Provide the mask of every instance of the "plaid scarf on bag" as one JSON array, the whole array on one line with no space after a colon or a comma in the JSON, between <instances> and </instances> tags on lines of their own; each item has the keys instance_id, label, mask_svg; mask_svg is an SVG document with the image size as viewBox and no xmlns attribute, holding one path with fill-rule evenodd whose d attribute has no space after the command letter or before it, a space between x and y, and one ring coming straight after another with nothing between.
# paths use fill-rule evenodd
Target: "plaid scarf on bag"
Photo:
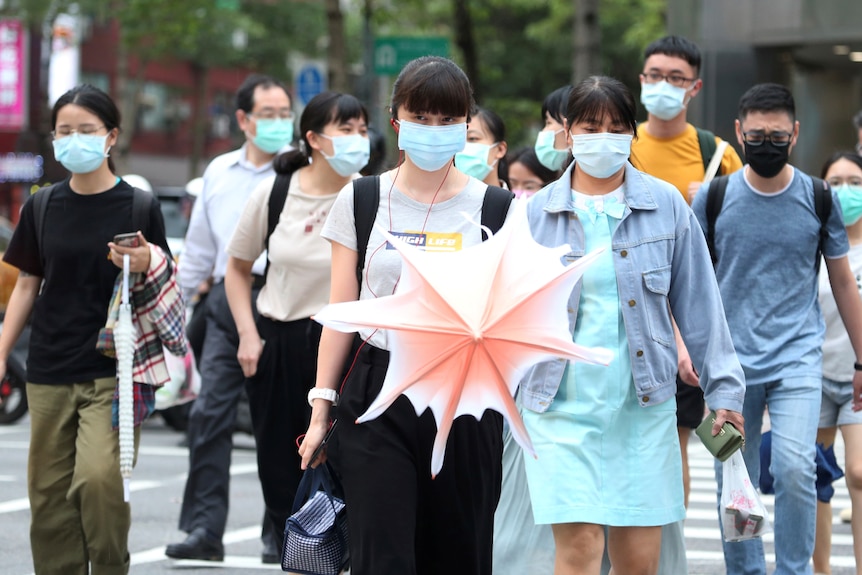
<instances>
[{"instance_id":1,"label":"plaid scarf on bag","mask_svg":"<svg viewBox=\"0 0 862 575\"><path fill-rule=\"evenodd\" d=\"M136 338L133 364L134 398L134 425L139 425L152 413L155 403L155 387L160 387L171 379L164 358L164 349L175 355L182 356L188 353L184 327L185 309L175 277L175 268L158 245L149 244L151 252L150 265L146 273L133 273L130 277L130 296L132 307L132 320ZM105 327L100 330L96 347L98 351L109 357L116 357L113 335L113 329L118 319L121 301L122 271L116 280ZM118 394L115 390L112 410L114 427L118 426Z\"/></svg>"}]
</instances>

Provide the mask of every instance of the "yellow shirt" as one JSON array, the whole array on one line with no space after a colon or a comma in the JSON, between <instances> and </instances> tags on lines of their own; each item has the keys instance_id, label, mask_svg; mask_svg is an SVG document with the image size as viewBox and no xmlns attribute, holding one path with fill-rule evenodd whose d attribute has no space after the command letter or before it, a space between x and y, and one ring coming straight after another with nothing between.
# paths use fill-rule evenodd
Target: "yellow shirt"
<instances>
[{"instance_id":1,"label":"yellow shirt","mask_svg":"<svg viewBox=\"0 0 862 575\"><path fill-rule=\"evenodd\" d=\"M666 181L675 186L690 203L687 191L691 182L701 182L704 178L705 170L696 130L693 125L687 124L686 129L682 134L669 138L657 138L647 133L647 123L643 123L638 126L638 138L633 141L631 159L634 166L640 170ZM732 146L728 146L724 152L719 173L726 175L740 169L743 165L738 155ZM721 142L720 138L716 137L716 143Z\"/></svg>"}]
</instances>

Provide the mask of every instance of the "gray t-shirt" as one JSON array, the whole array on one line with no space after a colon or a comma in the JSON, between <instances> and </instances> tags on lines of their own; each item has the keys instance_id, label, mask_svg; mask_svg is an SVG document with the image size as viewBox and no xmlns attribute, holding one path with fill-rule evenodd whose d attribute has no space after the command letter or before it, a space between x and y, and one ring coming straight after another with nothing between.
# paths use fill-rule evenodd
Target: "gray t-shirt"
<instances>
[{"instance_id":1,"label":"gray t-shirt","mask_svg":"<svg viewBox=\"0 0 862 575\"><path fill-rule=\"evenodd\" d=\"M839 314L836 302L828 278L825 267L821 269L819 299L826 325L826 332L823 347L823 376L834 381L851 383L855 374L854 364L856 357L843 322ZM855 278L860 295L862 295L862 243L851 247L848 255L851 271Z\"/></svg>"},{"instance_id":2,"label":"gray t-shirt","mask_svg":"<svg viewBox=\"0 0 862 575\"><path fill-rule=\"evenodd\" d=\"M401 274L401 256L384 238L378 226L405 238L410 243L429 251L450 252L481 243L481 210L487 185L471 177L466 187L454 197L432 205L421 203L407 196L394 186L389 172L380 175L380 200L376 219L367 245L360 300L391 295ZM341 190L324 225L320 236L354 250L358 249L353 208L353 185L349 184ZM389 349L386 332L379 329L368 342L381 349ZM364 339L371 335L372 330L359 330Z\"/></svg>"},{"instance_id":3,"label":"gray t-shirt","mask_svg":"<svg viewBox=\"0 0 862 575\"><path fill-rule=\"evenodd\" d=\"M818 292L815 255L819 241L820 222L814 207L813 182L809 176L796 169L790 184L780 192L767 194L755 190L745 178L745 169L730 174L722 209L715 222L715 244L718 260L715 270L735 348L749 384L760 384L788 377L810 376L819 378L821 374L821 346L823 342L824 324L817 298ZM833 205L827 227L828 237L824 247L825 258L840 258L847 254L849 247L838 200L833 192ZM706 213L708 185L704 185L696 196L692 207L703 229L707 230Z\"/></svg>"}]
</instances>

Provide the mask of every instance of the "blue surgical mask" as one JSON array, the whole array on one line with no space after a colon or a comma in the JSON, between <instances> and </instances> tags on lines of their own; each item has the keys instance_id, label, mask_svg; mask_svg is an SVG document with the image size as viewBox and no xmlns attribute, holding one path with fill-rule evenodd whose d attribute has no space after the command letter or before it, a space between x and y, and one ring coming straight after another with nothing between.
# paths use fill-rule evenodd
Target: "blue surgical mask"
<instances>
[{"instance_id":1,"label":"blue surgical mask","mask_svg":"<svg viewBox=\"0 0 862 575\"><path fill-rule=\"evenodd\" d=\"M466 144L467 123L463 123L438 126L430 126L401 120L399 121L398 144L399 149L404 151L413 163L419 168L424 171L432 172L440 169L452 160L456 153L462 151Z\"/></svg>"},{"instance_id":2,"label":"blue surgical mask","mask_svg":"<svg viewBox=\"0 0 862 575\"><path fill-rule=\"evenodd\" d=\"M855 186L846 183L834 188L840 204L845 225L850 226L854 224L862 218L862 186Z\"/></svg>"},{"instance_id":3,"label":"blue surgical mask","mask_svg":"<svg viewBox=\"0 0 862 575\"><path fill-rule=\"evenodd\" d=\"M578 167L587 174L595 178L607 178L618 172L625 164L630 155L633 136L629 134L595 133L587 134L572 135L572 151Z\"/></svg>"},{"instance_id":4,"label":"blue surgical mask","mask_svg":"<svg viewBox=\"0 0 862 575\"><path fill-rule=\"evenodd\" d=\"M668 121L679 115L685 108L685 99L687 92L686 88L677 87L672 85L666 81L661 81L654 83L643 83L641 86L641 101L649 113L662 120Z\"/></svg>"},{"instance_id":5,"label":"blue surgical mask","mask_svg":"<svg viewBox=\"0 0 862 575\"><path fill-rule=\"evenodd\" d=\"M367 165L370 157L370 143L369 138L358 133L333 137L323 134L318 135L333 141L333 156L322 154L336 173L342 176L346 177L358 172Z\"/></svg>"},{"instance_id":6,"label":"blue surgical mask","mask_svg":"<svg viewBox=\"0 0 862 575\"><path fill-rule=\"evenodd\" d=\"M461 171L480 180L484 180L488 175L497 163L496 159L492 165L487 162L490 150L499 144L484 144L473 142L467 142L463 151L455 154L455 165Z\"/></svg>"},{"instance_id":7,"label":"blue surgical mask","mask_svg":"<svg viewBox=\"0 0 862 575\"><path fill-rule=\"evenodd\" d=\"M550 170L555 171L559 170L563 165L568 156L569 152L567 149L559 150L554 147L555 135L563 131L562 129L557 131L543 130L538 133L534 148L538 159L543 166Z\"/></svg>"},{"instance_id":8,"label":"blue surgical mask","mask_svg":"<svg viewBox=\"0 0 862 575\"><path fill-rule=\"evenodd\" d=\"M253 143L262 151L269 154L274 154L278 152L292 141L294 126L292 120L275 118L271 119L256 119L256 134L253 139Z\"/></svg>"},{"instance_id":9,"label":"blue surgical mask","mask_svg":"<svg viewBox=\"0 0 862 575\"><path fill-rule=\"evenodd\" d=\"M53 145L55 157L69 172L81 174L93 172L99 168L108 156L109 148L106 149L107 135L82 135L76 132L68 136L53 140Z\"/></svg>"}]
</instances>

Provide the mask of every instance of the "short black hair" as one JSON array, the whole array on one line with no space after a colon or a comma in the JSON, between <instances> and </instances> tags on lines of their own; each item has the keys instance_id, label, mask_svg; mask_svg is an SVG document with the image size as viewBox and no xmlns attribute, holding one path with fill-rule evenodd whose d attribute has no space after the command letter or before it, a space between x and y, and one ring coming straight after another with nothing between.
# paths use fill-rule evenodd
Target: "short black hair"
<instances>
[{"instance_id":1,"label":"short black hair","mask_svg":"<svg viewBox=\"0 0 862 575\"><path fill-rule=\"evenodd\" d=\"M853 122L855 127L858 129L862 129L862 110L860 110L853 118Z\"/></svg>"},{"instance_id":2,"label":"short black hair","mask_svg":"<svg viewBox=\"0 0 862 575\"><path fill-rule=\"evenodd\" d=\"M237 91L235 96L236 104L236 109L242 110L247 113L251 112L254 106L254 92L259 87L266 89L276 87L282 88L290 100L290 95L285 85L281 82L270 76L258 74L252 74L245 79Z\"/></svg>"},{"instance_id":3,"label":"short black hair","mask_svg":"<svg viewBox=\"0 0 862 575\"><path fill-rule=\"evenodd\" d=\"M541 122L543 126L548 115L559 123L562 124L566 114L566 107L573 87L570 85L565 85L553 91L547 95L543 102L541 112Z\"/></svg>"},{"instance_id":4,"label":"short black hair","mask_svg":"<svg viewBox=\"0 0 862 575\"><path fill-rule=\"evenodd\" d=\"M694 68L695 74L699 74L701 65L701 54L698 46L689 40L683 37L674 35L669 35L654 41L648 45L644 52L644 61L654 54L658 54L681 58Z\"/></svg>"},{"instance_id":5,"label":"short black hair","mask_svg":"<svg viewBox=\"0 0 862 575\"><path fill-rule=\"evenodd\" d=\"M566 117L569 129L575 124L584 121L601 121L605 114L609 114L614 122L628 127L634 136L637 137L636 105L635 100L630 90L621 81L605 76L592 76L580 82L571 92L568 103Z\"/></svg>"},{"instance_id":6,"label":"short black hair","mask_svg":"<svg viewBox=\"0 0 862 575\"><path fill-rule=\"evenodd\" d=\"M795 120L795 104L794 99L789 89L781 84L773 83L762 83L751 87L740 97L738 108L738 117L742 122L750 112L785 112L790 116L791 120Z\"/></svg>"},{"instance_id":7,"label":"short black hair","mask_svg":"<svg viewBox=\"0 0 862 575\"><path fill-rule=\"evenodd\" d=\"M407 63L399 74L393 85L391 101L391 116L393 120L398 120L398 111L402 107L414 113L441 114L454 117L469 116L475 105L472 89L469 79L460 67L449 59L436 56L423 56Z\"/></svg>"}]
</instances>

